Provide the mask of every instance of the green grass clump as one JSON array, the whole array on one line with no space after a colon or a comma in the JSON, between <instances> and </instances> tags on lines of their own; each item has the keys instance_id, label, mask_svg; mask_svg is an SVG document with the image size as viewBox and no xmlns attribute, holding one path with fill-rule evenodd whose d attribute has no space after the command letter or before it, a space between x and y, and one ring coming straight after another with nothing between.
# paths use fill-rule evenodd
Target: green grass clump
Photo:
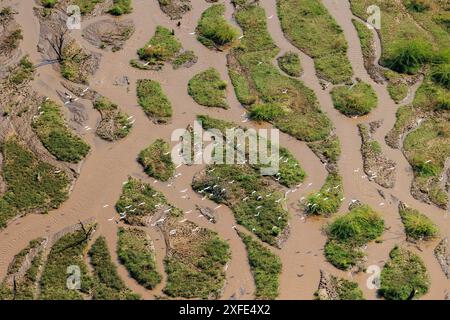
<instances>
[{"instance_id":1,"label":"green grass clump","mask_svg":"<svg viewBox=\"0 0 450 320\"><path fill-rule=\"evenodd\" d=\"M13 137L2 144L3 167L2 175L7 187L6 193L0 199L0 227L5 227L8 220L14 216L31 212L45 212L51 209L58 208L62 202L68 198L69 180L66 174L61 172L57 173L56 168L49 164L41 161L21 143Z\"/></svg>"},{"instance_id":2,"label":"green grass clump","mask_svg":"<svg viewBox=\"0 0 450 320\"><path fill-rule=\"evenodd\" d=\"M138 80L137 85L137 95L139 104L147 115L152 118L157 122L166 123L172 116L172 104L162 90L161 86L158 82L151 80L145 79L143 80Z\"/></svg>"},{"instance_id":3,"label":"green grass clump","mask_svg":"<svg viewBox=\"0 0 450 320\"><path fill-rule=\"evenodd\" d=\"M237 222L253 232L263 241L273 245L277 244L277 238L288 225L288 213L280 200L285 196L268 183L267 178L262 177L259 172L249 166L243 165L212 165L207 167L206 172L195 177L192 184L194 190L203 194L208 195L210 199L216 202L225 204L231 208L235 216ZM232 184L228 183L234 180Z\"/></svg>"},{"instance_id":4,"label":"green grass clump","mask_svg":"<svg viewBox=\"0 0 450 320\"><path fill-rule=\"evenodd\" d=\"M35 69L32 63L29 59L27 55L20 60L20 61L16 68L14 68L9 76L9 82L14 85L20 85L32 79L34 74Z\"/></svg>"},{"instance_id":5,"label":"green grass clump","mask_svg":"<svg viewBox=\"0 0 450 320\"><path fill-rule=\"evenodd\" d=\"M432 80L443 87L444 87L448 90L450 90L450 63L446 63L444 64L440 64L436 65L432 68L431 75Z\"/></svg>"},{"instance_id":6,"label":"green grass clump","mask_svg":"<svg viewBox=\"0 0 450 320\"><path fill-rule=\"evenodd\" d=\"M0 285L0 300L34 300L36 297L37 292L36 292L38 276L38 270L42 262L42 252L37 253L31 261L31 264L22 277L15 279L14 285L7 282L7 278L14 276L22 266L27 255L34 249L42 243L44 239L40 238L31 241L27 247L19 252L14 258L12 262L8 267L8 270L4 281Z\"/></svg>"},{"instance_id":7,"label":"green grass clump","mask_svg":"<svg viewBox=\"0 0 450 320\"><path fill-rule=\"evenodd\" d=\"M255 104L251 107L249 115L252 120L259 121L265 121L270 122L276 119L289 113L289 110L282 106L278 104L272 103L265 103L261 104Z\"/></svg>"},{"instance_id":8,"label":"green grass clump","mask_svg":"<svg viewBox=\"0 0 450 320\"><path fill-rule=\"evenodd\" d=\"M94 10L96 5L100 3L104 2L104 0L75 0L74 3L74 4L79 6L80 8L81 14L90 14Z\"/></svg>"},{"instance_id":9,"label":"green grass clump","mask_svg":"<svg viewBox=\"0 0 450 320\"><path fill-rule=\"evenodd\" d=\"M285 0L283 1L277 1L278 11L282 28L288 39L296 46L314 59L317 73L325 79L335 84L345 82L351 79L353 71L350 63L347 57L347 43L342 30L321 2L317 0Z\"/></svg>"},{"instance_id":10,"label":"green grass clump","mask_svg":"<svg viewBox=\"0 0 450 320\"><path fill-rule=\"evenodd\" d=\"M438 228L428 217L416 210L408 207L399 208L399 213L405 228L406 237L412 240L429 240L437 236L438 232Z\"/></svg>"},{"instance_id":11,"label":"green grass clump","mask_svg":"<svg viewBox=\"0 0 450 320\"><path fill-rule=\"evenodd\" d=\"M307 202L305 209L306 213L314 215L319 215L328 216L338 211L341 205L342 201L341 199L344 197L343 192L343 183L342 178L339 174L335 173L330 173L327 178L324 184L318 193L313 193L308 196L306 200Z\"/></svg>"},{"instance_id":12,"label":"green grass clump","mask_svg":"<svg viewBox=\"0 0 450 320\"><path fill-rule=\"evenodd\" d=\"M179 69L179 68L184 66L188 66L195 63L198 59L198 58L193 51L188 50L181 53L175 57L175 58L172 62L173 69Z\"/></svg>"},{"instance_id":13,"label":"green grass clump","mask_svg":"<svg viewBox=\"0 0 450 320\"><path fill-rule=\"evenodd\" d=\"M416 74L420 69L424 65L430 61L432 57L432 48L430 44L424 41L420 40L410 41L412 40L405 40L394 44L391 50L391 54L389 58L384 61L385 65L392 70L401 73L412 74Z\"/></svg>"},{"instance_id":14,"label":"green grass clump","mask_svg":"<svg viewBox=\"0 0 450 320\"><path fill-rule=\"evenodd\" d=\"M390 253L390 259L385 265L381 273L381 287L379 290L380 294L386 299L391 300L406 300L418 298L427 292L430 286L430 282L425 265L419 256L406 249L395 246Z\"/></svg>"},{"instance_id":15,"label":"green grass clump","mask_svg":"<svg viewBox=\"0 0 450 320\"><path fill-rule=\"evenodd\" d=\"M356 19L352 19L352 22L357 32L360 42L361 47L366 68L368 67L368 63L371 63L375 57L374 36L373 32L366 26L366 24Z\"/></svg>"},{"instance_id":16,"label":"green grass clump","mask_svg":"<svg viewBox=\"0 0 450 320\"><path fill-rule=\"evenodd\" d=\"M45 264L40 281L40 299L45 300L82 300L84 295L89 293L92 287L92 280L88 274L88 270L83 257L87 248L88 238L83 230L79 230L72 233L68 233L58 240L52 247ZM80 271L80 290L76 290L68 289L67 284L68 276L67 269L72 266L78 266Z\"/></svg>"},{"instance_id":17,"label":"green grass clump","mask_svg":"<svg viewBox=\"0 0 450 320\"><path fill-rule=\"evenodd\" d=\"M46 8L54 8L58 2L58 0L41 0L42 6L44 6Z\"/></svg>"},{"instance_id":18,"label":"green grass clump","mask_svg":"<svg viewBox=\"0 0 450 320\"><path fill-rule=\"evenodd\" d=\"M170 250L164 261L167 275L167 283L164 289L164 293L171 297L206 299L217 299L219 298L225 284L225 266L230 258L230 249L228 243L222 240L216 233L205 228L201 228L191 222L185 222L180 226L180 222L176 221L169 224L168 230L177 230L175 235L170 236L169 240L170 244ZM172 237L176 239L171 243Z\"/></svg>"},{"instance_id":19,"label":"green grass clump","mask_svg":"<svg viewBox=\"0 0 450 320\"><path fill-rule=\"evenodd\" d=\"M120 213L126 213L125 221L130 224L135 225L146 225L143 221L145 218L151 216L160 209L158 205L166 205L167 203L166 199L163 194L153 189L150 185L139 180L130 177L127 182L123 187L122 193L115 206L117 211Z\"/></svg>"},{"instance_id":20,"label":"green grass clump","mask_svg":"<svg viewBox=\"0 0 450 320\"><path fill-rule=\"evenodd\" d=\"M161 139L158 139L147 148L141 151L138 158L139 163L144 167L144 171L150 176L162 181L166 181L170 179L174 175L175 171L175 166L173 162L172 162L170 146L168 143Z\"/></svg>"},{"instance_id":21,"label":"green grass clump","mask_svg":"<svg viewBox=\"0 0 450 320\"><path fill-rule=\"evenodd\" d=\"M113 0L113 5L108 11L109 13L113 15L118 16L131 13L133 9L132 6L131 0Z\"/></svg>"},{"instance_id":22,"label":"green grass clump","mask_svg":"<svg viewBox=\"0 0 450 320\"><path fill-rule=\"evenodd\" d=\"M315 94L300 81L285 75L272 63L279 51L267 30L267 20L264 9L257 5L245 2L245 6L238 6L235 15L236 20L242 29L244 34L239 46L232 49L228 57L229 73L239 101L251 109L251 105L255 103L262 105L267 104L272 104L280 106L288 111L270 120L274 125L281 130L301 140L308 141L315 141L325 139L331 131L331 123L325 114L321 111Z\"/></svg>"},{"instance_id":23,"label":"green grass clump","mask_svg":"<svg viewBox=\"0 0 450 320\"><path fill-rule=\"evenodd\" d=\"M288 52L284 54L284 55L277 58L278 64L281 70L282 70L287 74L294 77L298 77L301 75L302 71L302 67L301 67L299 55L293 52Z\"/></svg>"},{"instance_id":24,"label":"green grass clump","mask_svg":"<svg viewBox=\"0 0 450 320\"><path fill-rule=\"evenodd\" d=\"M121 139L127 136L131 132L132 125L127 114L120 111L118 105L112 102L105 97L101 97L93 102L94 108L100 112L102 119L96 130L97 135L106 140L111 141Z\"/></svg>"},{"instance_id":25,"label":"green grass clump","mask_svg":"<svg viewBox=\"0 0 450 320\"><path fill-rule=\"evenodd\" d=\"M329 285L334 288L339 300L365 300L363 294L362 290L359 288L358 283L341 278L331 275L329 279ZM317 300L322 300L318 289L314 295Z\"/></svg>"},{"instance_id":26,"label":"green grass clump","mask_svg":"<svg viewBox=\"0 0 450 320\"><path fill-rule=\"evenodd\" d=\"M161 276L157 270L153 245L150 239L145 232L145 231L137 229L129 229L120 227L118 231L118 246L117 251L119 259L124 265L128 271L131 277L135 279L138 283L147 289L152 289L161 282Z\"/></svg>"},{"instance_id":27,"label":"green grass clump","mask_svg":"<svg viewBox=\"0 0 450 320\"><path fill-rule=\"evenodd\" d=\"M181 44L170 30L166 28L161 26L157 26L154 36L150 40L144 47L138 50L138 54L140 59L148 62L151 64L160 64L169 61L173 60L182 48Z\"/></svg>"},{"instance_id":28,"label":"green grass clump","mask_svg":"<svg viewBox=\"0 0 450 320\"><path fill-rule=\"evenodd\" d=\"M91 147L79 137L72 132L65 123L64 117L58 105L51 101L46 101L41 104L40 109L41 114L39 116L33 123L33 128L46 149L59 160L74 163L81 161L88 153Z\"/></svg>"},{"instance_id":29,"label":"green grass clump","mask_svg":"<svg viewBox=\"0 0 450 320\"><path fill-rule=\"evenodd\" d=\"M188 86L188 93L198 104L209 107L217 107L226 109L229 107L226 98L226 89L227 85L226 82L221 79L218 71L214 68L210 68L196 75L189 81Z\"/></svg>"},{"instance_id":30,"label":"green grass clump","mask_svg":"<svg viewBox=\"0 0 450 320\"><path fill-rule=\"evenodd\" d=\"M333 88L331 92L332 97L334 106L342 113L348 116L359 116L367 114L374 108L378 107L377 106L378 99L376 94L372 87L368 84L363 82L359 82L354 85L350 86L341 86Z\"/></svg>"},{"instance_id":31,"label":"green grass clump","mask_svg":"<svg viewBox=\"0 0 450 320\"><path fill-rule=\"evenodd\" d=\"M239 235L242 239L246 247L250 266L253 275L256 288L255 295L257 299L268 300L273 300L279 295L279 277L281 273L282 266L280 258L250 236L239 231Z\"/></svg>"},{"instance_id":32,"label":"green grass clump","mask_svg":"<svg viewBox=\"0 0 450 320\"><path fill-rule=\"evenodd\" d=\"M225 4L215 4L204 11L198 23L197 30L198 35L197 38L204 46L211 48L220 48L232 44L236 39L238 35L237 29L231 26L224 17L225 9Z\"/></svg>"},{"instance_id":33,"label":"green grass clump","mask_svg":"<svg viewBox=\"0 0 450 320\"><path fill-rule=\"evenodd\" d=\"M94 243L89 251L90 261L93 268L94 277L93 294L93 300L132 300L139 299L139 295L132 293L125 285L118 275L116 266L112 261L106 242L105 237L101 236Z\"/></svg>"},{"instance_id":34,"label":"green grass clump","mask_svg":"<svg viewBox=\"0 0 450 320\"><path fill-rule=\"evenodd\" d=\"M361 262L365 255L359 248L371 241L377 239L384 232L384 222L380 215L374 211L367 205L363 205L355 208L345 215L337 218L327 227L326 231L328 236L328 240L325 246L325 256L327 260L337 268L345 270Z\"/></svg>"},{"instance_id":35,"label":"green grass clump","mask_svg":"<svg viewBox=\"0 0 450 320\"><path fill-rule=\"evenodd\" d=\"M341 154L341 149L339 139L336 135L333 135L322 141L312 142L308 143L308 147L320 158L325 162L335 164L338 160Z\"/></svg>"},{"instance_id":36,"label":"green grass clump","mask_svg":"<svg viewBox=\"0 0 450 320\"><path fill-rule=\"evenodd\" d=\"M85 64L91 57L91 55L87 53L79 46L75 40L72 40L63 47L61 55L60 66L60 71L62 76L68 80L77 83L84 84L88 84L88 76L84 70Z\"/></svg>"}]
</instances>

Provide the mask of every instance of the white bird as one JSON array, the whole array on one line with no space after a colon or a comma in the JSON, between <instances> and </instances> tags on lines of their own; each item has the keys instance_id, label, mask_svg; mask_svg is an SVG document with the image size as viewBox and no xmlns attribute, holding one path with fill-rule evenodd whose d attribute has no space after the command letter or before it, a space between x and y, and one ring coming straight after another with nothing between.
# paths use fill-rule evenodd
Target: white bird
<instances>
[{"instance_id":1,"label":"white bird","mask_svg":"<svg viewBox=\"0 0 450 320\"><path fill-rule=\"evenodd\" d=\"M244 36L245 35L241 35L238 39L242 39Z\"/></svg>"},{"instance_id":2,"label":"white bird","mask_svg":"<svg viewBox=\"0 0 450 320\"><path fill-rule=\"evenodd\" d=\"M273 15L272 15L268 17L268 19L272 19L273 17Z\"/></svg>"},{"instance_id":3,"label":"white bird","mask_svg":"<svg viewBox=\"0 0 450 320\"><path fill-rule=\"evenodd\" d=\"M180 193L184 193L188 191L187 187L186 189L181 190Z\"/></svg>"},{"instance_id":4,"label":"white bird","mask_svg":"<svg viewBox=\"0 0 450 320\"><path fill-rule=\"evenodd\" d=\"M110 205L106 204L102 206L104 207L102 208L105 208L110 207L108 206Z\"/></svg>"},{"instance_id":5,"label":"white bird","mask_svg":"<svg viewBox=\"0 0 450 320\"><path fill-rule=\"evenodd\" d=\"M219 205L213 209L216 210L220 208L221 206L222 208L222 205Z\"/></svg>"}]
</instances>

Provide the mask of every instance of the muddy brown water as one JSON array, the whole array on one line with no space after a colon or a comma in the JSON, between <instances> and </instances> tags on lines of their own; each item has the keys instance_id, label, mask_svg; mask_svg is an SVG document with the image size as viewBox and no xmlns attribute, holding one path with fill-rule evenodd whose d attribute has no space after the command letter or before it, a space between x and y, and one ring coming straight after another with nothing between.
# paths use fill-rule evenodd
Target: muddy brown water
<instances>
[{"instance_id":1,"label":"muddy brown water","mask_svg":"<svg viewBox=\"0 0 450 320\"><path fill-rule=\"evenodd\" d=\"M272 127L248 122L242 123L245 110L237 100L227 73L226 53L209 50L198 42L192 33L202 12L210 5L204 1L193 1L193 10L185 15L180 28L161 11L156 1L135 0L133 13L123 18L134 20L136 31L121 51L114 53L103 51L92 46L81 37L81 31L72 31L71 35L87 49L102 54L100 68L90 80L91 88L115 102L136 121L129 137L111 144L96 137L94 130L86 131L83 126L73 126L92 146L91 152L80 166L80 175L69 198L60 208L45 215L30 215L14 220L0 234L0 279L4 276L11 259L34 238L50 235L81 220L93 217L98 221L96 236L104 234L120 275L129 287L149 300L160 294L166 279L152 291L146 290L137 284L118 261L116 252L117 228L114 205L121 193L122 183L131 175L150 183L165 195L171 203L188 213L186 217L199 225L216 231L230 244L232 255L227 271L227 280L222 299L227 299L234 295L237 299L253 298L254 286L243 243L232 228L236 223L230 210L224 206L216 210L218 222L212 225L195 210L195 204L216 208L217 204L202 199L190 189L192 176L203 166L182 166L176 170L182 175L168 183L156 182L145 175L136 160L138 153L157 138L169 140L173 130L192 124L197 114L205 114L250 127ZM368 265L383 266L394 244L406 245L404 231L392 195L428 215L439 226L442 237L450 235L447 214L444 210L422 203L411 197L409 190L413 175L410 167L400 150L393 150L385 144L384 137L394 124L397 106L390 98L384 85L374 83L365 70L358 38L351 21L352 17L348 1L324 0L325 5L344 31L349 47L348 55L356 76L373 85L379 100L378 107L368 116L356 119L348 119L333 108L329 92L331 88L323 91L315 73L313 60L294 47L283 35L276 12L276 0L261 0L261 5L265 8L270 32L281 53L291 50L300 53L304 73L301 79L315 92L323 109L332 120L341 142L342 152L339 168L344 180L345 200L340 212L346 212L348 201L357 199L372 206L383 215L388 229L383 235L383 244L370 243L367 249ZM337 270L324 260L323 247L326 239L321 230L328 219L303 219L297 205L300 198L320 188L328 174L323 165L305 144L282 133L279 142L294 154L309 176L298 190L288 195L288 205L291 215L291 235L281 250L273 249L282 259L283 268L280 280L280 299L311 299L317 287L321 268L343 277L357 281L368 299L376 299L375 290L369 290L366 285L369 274L362 272L356 275ZM160 71L143 71L129 67L129 60L135 57L137 50L152 37L157 25L173 28L186 50L193 50L200 58L192 68L174 70L168 64ZM394 189L385 189L364 178L359 136L356 123L385 120L374 136L381 145L386 156L397 163L397 179ZM212 110L197 105L187 93L187 84L192 75L214 66L229 84L227 91L230 110ZM174 110L172 122L167 125L155 125L145 115L136 102L135 85L137 79L151 79L159 81L172 103ZM23 29L24 38L21 49L36 63L42 60L36 48L39 37L39 23L33 12L33 1L4 0L19 11L16 19ZM449 280L445 278L432 253L437 241L421 246L421 250L412 247L424 260L431 276L431 289L424 299L442 299L450 286ZM55 89L64 90L60 85L61 77L52 65L38 68L33 87L40 95L59 101ZM159 271L163 274L164 240L162 234L155 227L145 227L146 232L153 238ZM100 118L89 101L83 101L89 116L85 124L94 129ZM125 75L129 77L130 87L114 85L115 80ZM233 6L226 0L226 18L232 21ZM105 17L83 20L83 27ZM187 188L189 197L184 200L180 191ZM380 196L377 189L385 191L386 200ZM377 39L377 54L381 52Z\"/></svg>"}]
</instances>

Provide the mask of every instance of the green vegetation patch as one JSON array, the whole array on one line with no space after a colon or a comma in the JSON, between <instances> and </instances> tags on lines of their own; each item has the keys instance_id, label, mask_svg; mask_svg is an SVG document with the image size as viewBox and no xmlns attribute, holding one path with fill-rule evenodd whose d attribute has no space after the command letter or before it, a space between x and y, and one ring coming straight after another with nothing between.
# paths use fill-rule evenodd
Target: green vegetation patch
<instances>
[{"instance_id":1,"label":"green vegetation patch","mask_svg":"<svg viewBox=\"0 0 450 320\"><path fill-rule=\"evenodd\" d=\"M113 0L113 5L108 11L109 13L113 15L118 16L131 13L133 9L132 6L132 1L130 0Z\"/></svg>"},{"instance_id":2,"label":"green vegetation patch","mask_svg":"<svg viewBox=\"0 0 450 320\"><path fill-rule=\"evenodd\" d=\"M169 218L164 227L169 247L169 252L165 259L165 268L167 275L167 282L164 292L170 297L210 299L219 299L225 284L225 266L228 262L230 258L230 249L228 244L224 241L214 232L204 228L199 227L195 224L189 221L181 222L173 218Z\"/></svg>"},{"instance_id":3,"label":"green vegetation patch","mask_svg":"<svg viewBox=\"0 0 450 320\"><path fill-rule=\"evenodd\" d=\"M361 116L369 113L373 109L377 107L378 99L376 94L372 87L368 84L363 82L357 82L356 84L349 86L342 86L334 87L331 92L333 103L336 109L347 116Z\"/></svg>"},{"instance_id":4,"label":"green vegetation patch","mask_svg":"<svg viewBox=\"0 0 450 320\"><path fill-rule=\"evenodd\" d=\"M262 240L273 245L277 245L278 238L288 226L288 213L284 205L284 195L276 190L274 186L269 182L268 178L261 176L259 172L247 165L211 165L194 177L192 186L195 191L205 195L215 202L225 204L231 208L235 216L237 222L253 232Z\"/></svg>"},{"instance_id":5,"label":"green vegetation patch","mask_svg":"<svg viewBox=\"0 0 450 320\"><path fill-rule=\"evenodd\" d=\"M138 50L138 55L140 59L148 62L153 65L161 64L165 62L173 60L182 48L181 43L177 40L172 31L166 28L161 26L157 26L154 36L150 40L144 47Z\"/></svg>"},{"instance_id":6,"label":"green vegetation patch","mask_svg":"<svg viewBox=\"0 0 450 320\"><path fill-rule=\"evenodd\" d=\"M174 60L172 62L173 69L178 69L182 67L189 67L196 63L198 60L198 58L193 51L189 50L183 52L176 56Z\"/></svg>"},{"instance_id":7,"label":"green vegetation patch","mask_svg":"<svg viewBox=\"0 0 450 320\"><path fill-rule=\"evenodd\" d=\"M196 75L189 81L188 86L188 93L198 104L209 107L217 107L226 109L229 107L226 98L226 89L227 85L226 82L221 79L218 71L214 68L210 68Z\"/></svg>"},{"instance_id":8,"label":"green vegetation patch","mask_svg":"<svg viewBox=\"0 0 450 320\"><path fill-rule=\"evenodd\" d=\"M399 213L402 220L407 238L414 241L419 240L429 240L436 237L438 233L438 229L436 225L425 215L421 213L417 210L407 207L404 205L399 205Z\"/></svg>"},{"instance_id":9,"label":"green vegetation patch","mask_svg":"<svg viewBox=\"0 0 450 320\"><path fill-rule=\"evenodd\" d=\"M197 39L204 45L209 48L217 48L219 49L232 44L236 40L238 33L237 29L230 25L224 17L225 11L225 4L214 4L203 12L197 27Z\"/></svg>"},{"instance_id":10,"label":"green vegetation patch","mask_svg":"<svg viewBox=\"0 0 450 320\"><path fill-rule=\"evenodd\" d=\"M75 0L74 3L74 4L79 6L80 8L81 14L90 14L95 8L97 4L102 3L105 1L103 0Z\"/></svg>"},{"instance_id":11,"label":"green vegetation patch","mask_svg":"<svg viewBox=\"0 0 450 320\"><path fill-rule=\"evenodd\" d=\"M38 252L34 255L30 255L33 251L37 250L44 240L45 239L40 238L31 241L27 247L19 252L14 258L8 269L5 279L0 285L0 300L32 300L36 298L37 292L38 271L42 261L42 252ZM27 257L32 257L30 266L21 277L15 278L15 275L23 265ZM10 281L12 277L14 277L14 281Z\"/></svg>"},{"instance_id":12,"label":"green vegetation patch","mask_svg":"<svg viewBox=\"0 0 450 320\"><path fill-rule=\"evenodd\" d=\"M138 158L139 163L144 167L144 171L150 176L162 181L166 181L170 179L174 175L175 171L175 166L172 160L170 146L168 143L161 139L157 139L156 141L152 143L149 147L141 151Z\"/></svg>"},{"instance_id":13,"label":"green vegetation patch","mask_svg":"<svg viewBox=\"0 0 450 320\"><path fill-rule=\"evenodd\" d=\"M239 235L242 239L246 247L250 266L253 275L256 288L255 295L257 299L270 300L277 298L279 291L279 278L282 268L281 259L257 241L250 236L239 231Z\"/></svg>"},{"instance_id":14,"label":"green vegetation patch","mask_svg":"<svg viewBox=\"0 0 450 320\"><path fill-rule=\"evenodd\" d=\"M330 173L327 178L324 184L321 188L319 192L310 194L306 200L305 210L307 214L316 215L328 216L339 211L344 195L342 177L337 173Z\"/></svg>"},{"instance_id":15,"label":"green vegetation patch","mask_svg":"<svg viewBox=\"0 0 450 320\"><path fill-rule=\"evenodd\" d=\"M326 231L328 236L328 240L325 246L325 256L327 260L337 268L345 270L361 262L365 255L360 248L369 242L380 237L384 230L384 222L380 215L366 205L356 207L343 216L337 218L327 227Z\"/></svg>"},{"instance_id":16,"label":"green vegetation patch","mask_svg":"<svg viewBox=\"0 0 450 320\"><path fill-rule=\"evenodd\" d=\"M342 83L350 80L353 73L350 62L347 57L347 43L344 34L342 30L321 2L317 0L286 0L282 1L277 1L278 13L282 28L288 39L296 46L314 59L316 70L320 77L335 84Z\"/></svg>"},{"instance_id":17,"label":"green vegetation patch","mask_svg":"<svg viewBox=\"0 0 450 320\"><path fill-rule=\"evenodd\" d=\"M419 256L408 250L400 247L394 247L390 253L390 259L385 265L381 273L381 287L379 291L382 296L386 299L393 300L409 300L418 298L427 292L430 286L430 282L425 265Z\"/></svg>"},{"instance_id":18,"label":"green vegetation patch","mask_svg":"<svg viewBox=\"0 0 450 320\"><path fill-rule=\"evenodd\" d=\"M88 243L89 237L82 229L77 231L67 234L60 238L52 247L45 264L40 281L40 299L45 300L83 300L89 293L92 287L92 280L89 275L87 267L84 260L84 256ZM73 274L77 274L78 270L80 276L79 281L80 289L69 289L67 285L68 281L68 275ZM77 283L71 283L76 287Z\"/></svg>"},{"instance_id":19,"label":"green vegetation patch","mask_svg":"<svg viewBox=\"0 0 450 320\"><path fill-rule=\"evenodd\" d=\"M321 281L318 290L313 294L317 300L329 300L333 299L338 300L364 300L363 291L359 288L358 283L334 276L335 275L324 275L322 270ZM330 297L328 294L328 289L332 289L336 295L336 297ZM321 287L323 282L324 288Z\"/></svg>"},{"instance_id":20,"label":"green vegetation patch","mask_svg":"<svg viewBox=\"0 0 450 320\"><path fill-rule=\"evenodd\" d=\"M125 215L125 222L132 225L146 225L145 219L153 215L160 210L164 209L167 204L167 201L163 194L153 189L150 185L139 180L130 177L127 182L123 187L122 193L116 205L116 209L120 214Z\"/></svg>"},{"instance_id":21,"label":"green vegetation patch","mask_svg":"<svg viewBox=\"0 0 450 320\"><path fill-rule=\"evenodd\" d=\"M68 197L69 179L66 174L62 172L58 172L56 168L49 164L41 161L21 143L13 137L2 144L3 166L2 176L7 186L6 192L0 199L0 227L5 227L8 220L18 215L30 212L45 212L51 209L57 208Z\"/></svg>"},{"instance_id":22,"label":"green vegetation patch","mask_svg":"<svg viewBox=\"0 0 450 320\"><path fill-rule=\"evenodd\" d=\"M138 103L143 109L146 114L155 121L159 123L166 123L172 116L172 104L162 90L161 86L158 82L151 80L146 79L142 80L138 80L137 85L137 91Z\"/></svg>"},{"instance_id":23,"label":"green vegetation patch","mask_svg":"<svg viewBox=\"0 0 450 320\"><path fill-rule=\"evenodd\" d=\"M17 86L27 82L28 81L32 80L35 70L35 69L32 63L29 59L27 55L21 59L19 63L11 72L8 79L10 83Z\"/></svg>"},{"instance_id":24,"label":"green vegetation patch","mask_svg":"<svg viewBox=\"0 0 450 320\"><path fill-rule=\"evenodd\" d=\"M300 59L298 54L293 52L288 52L283 55L277 58L278 64L281 70L282 70L287 74L294 77L298 77L300 76L302 72L302 68L300 63Z\"/></svg>"},{"instance_id":25,"label":"green vegetation patch","mask_svg":"<svg viewBox=\"0 0 450 320\"><path fill-rule=\"evenodd\" d=\"M89 145L71 131L66 124L62 113L59 106L55 103L51 101L46 101L41 104L40 109L40 114L34 121L32 126L41 141L47 150L59 160L74 163L81 161L88 153L90 149Z\"/></svg>"},{"instance_id":26,"label":"green vegetation patch","mask_svg":"<svg viewBox=\"0 0 450 320\"><path fill-rule=\"evenodd\" d=\"M112 262L105 238L101 235L94 243L89 251L90 261L93 268L94 277L93 294L93 299L98 300L132 300L139 299L139 295L132 293L125 285L118 275L116 265Z\"/></svg>"},{"instance_id":27,"label":"green vegetation patch","mask_svg":"<svg viewBox=\"0 0 450 320\"><path fill-rule=\"evenodd\" d=\"M60 59L60 71L62 76L68 80L77 83L84 84L88 84L88 76L85 69L92 56L84 51L77 43L75 39L63 46Z\"/></svg>"},{"instance_id":28,"label":"green vegetation patch","mask_svg":"<svg viewBox=\"0 0 450 320\"><path fill-rule=\"evenodd\" d=\"M352 19L352 22L357 32L359 38L365 64L365 68L369 70L369 66L374 62L375 57L374 36L373 31L368 28L366 24L356 19Z\"/></svg>"},{"instance_id":29,"label":"green vegetation patch","mask_svg":"<svg viewBox=\"0 0 450 320\"><path fill-rule=\"evenodd\" d=\"M132 127L132 123L130 122L130 118L127 114L120 111L118 105L112 102L108 99L104 97L100 97L99 99L95 100L93 104L95 109L99 111L101 115L101 121L98 126L96 132L98 136L105 140L112 141L118 140L123 138L127 136L130 132Z\"/></svg>"},{"instance_id":30,"label":"green vegetation patch","mask_svg":"<svg viewBox=\"0 0 450 320\"><path fill-rule=\"evenodd\" d=\"M239 101L251 110L253 104L262 105L256 113L262 116L264 120L269 121L281 130L301 140L308 141L315 141L325 139L330 133L332 126L326 115L321 111L316 97L313 91L308 88L299 80L282 74L278 68L272 64L279 51L267 30L267 19L263 8L255 4L244 1L242 5L238 6L235 13L236 20L244 32L244 36L238 46L232 49L228 57L229 74Z\"/></svg>"},{"instance_id":31,"label":"green vegetation patch","mask_svg":"<svg viewBox=\"0 0 450 320\"><path fill-rule=\"evenodd\" d=\"M133 228L124 228L120 227L118 231L118 247L117 252L120 260L124 265L128 271L131 277L135 279L138 283L147 289L152 289L161 282L161 276L157 270L156 266L155 255L152 241L145 232L145 231Z\"/></svg>"}]
</instances>

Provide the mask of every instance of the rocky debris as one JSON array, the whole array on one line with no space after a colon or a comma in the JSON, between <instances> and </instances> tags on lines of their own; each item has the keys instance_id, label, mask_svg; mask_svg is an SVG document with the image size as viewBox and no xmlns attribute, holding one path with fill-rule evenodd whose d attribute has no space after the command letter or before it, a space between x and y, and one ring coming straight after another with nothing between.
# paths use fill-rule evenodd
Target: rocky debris
<instances>
[{"instance_id":1,"label":"rocky debris","mask_svg":"<svg viewBox=\"0 0 450 320\"><path fill-rule=\"evenodd\" d=\"M129 77L124 75L125 76L119 77L115 79L113 84L116 86L129 86L130 84L130 82Z\"/></svg>"},{"instance_id":2,"label":"rocky debris","mask_svg":"<svg viewBox=\"0 0 450 320\"><path fill-rule=\"evenodd\" d=\"M3 8L0 14L0 78L4 78L8 75L10 67L16 64L21 59L22 53L19 47L19 43L23 38L20 26L14 19L14 12L9 8Z\"/></svg>"},{"instance_id":3,"label":"rocky debris","mask_svg":"<svg viewBox=\"0 0 450 320\"><path fill-rule=\"evenodd\" d=\"M436 258L442 270L446 276L446 277L450 279L450 273L449 269L450 263L450 254L448 244L448 238L443 238L439 243L434 250L434 255Z\"/></svg>"},{"instance_id":4,"label":"rocky debris","mask_svg":"<svg viewBox=\"0 0 450 320\"><path fill-rule=\"evenodd\" d=\"M378 121L373 121L369 123L370 133L373 134L377 131L378 127L379 129L383 123L383 120L376 120Z\"/></svg>"},{"instance_id":5,"label":"rocky debris","mask_svg":"<svg viewBox=\"0 0 450 320\"><path fill-rule=\"evenodd\" d=\"M211 208L207 207L200 206L196 205L196 209L206 218L212 223L216 223L216 217L213 210Z\"/></svg>"},{"instance_id":6,"label":"rocky debris","mask_svg":"<svg viewBox=\"0 0 450 320\"><path fill-rule=\"evenodd\" d=\"M132 20L121 20L105 19L93 23L86 27L83 31L83 38L91 44L101 49L109 49L114 52L122 49L126 41L131 37L135 30L135 28Z\"/></svg>"},{"instance_id":7,"label":"rocky debris","mask_svg":"<svg viewBox=\"0 0 450 320\"><path fill-rule=\"evenodd\" d=\"M393 188L395 183L396 171L396 163L383 155L380 145L376 141L372 139L367 126L363 124L358 125L359 131L362 141L361 151L362 153L364 165L364 171L368 176L369 180L374 181L381 186L387 188Z\"/></svg>"},{"instance_id":8,"label":"rocky debris","mask_svg":"<svg viewBox=\"0 0 450 320\"><path fill-rule=\"evenodd\" d=\"M359 200L352 200L349 205L348 208L349 211L353 210L354 208L362 206L364 204Z\"/></svg>"},{"instance_id":9,"label":"rocky debris","mask_svg":"<svg viewBox=\"0 0 450 320\"><path fill-rule=\"evenodd\" d=\"M338 294L334 277L327 272L323 270L320 270L320 277L318 289L317 294L319 300L340 300L339 294Z\"/></svg>"},{"instance_id":10,"label":"rocky debris","mask_svg":"<svg viewBox=\"0 0 450 320\"><path fill-rule=\"evenodd\" d=\"M158 0L161 10L166 14L173 20L177 20L182 19L182 18L184 14L192 9L191 1L189 0L172 0L168 1L164 0Z\"/></svg>"}]
</instances>

